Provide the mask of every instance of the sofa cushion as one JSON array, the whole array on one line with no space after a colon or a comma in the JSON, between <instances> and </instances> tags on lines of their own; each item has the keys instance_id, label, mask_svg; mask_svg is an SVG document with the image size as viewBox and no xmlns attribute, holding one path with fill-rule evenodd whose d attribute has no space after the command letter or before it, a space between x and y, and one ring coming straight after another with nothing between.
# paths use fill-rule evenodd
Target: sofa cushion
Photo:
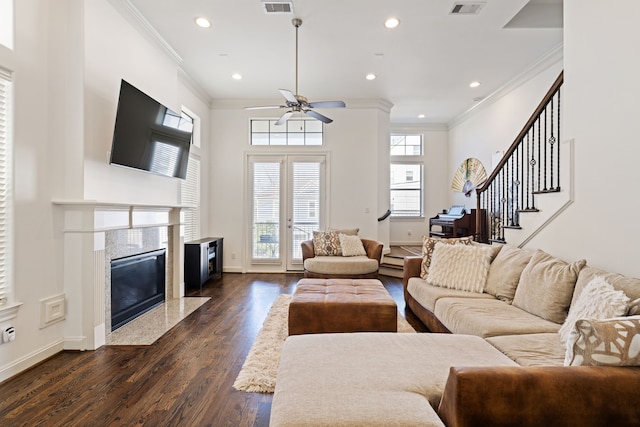
<instances>
[{"instance_id":1,"label":"sofa cushion","mask_svg":"<svg viewBox=\"0 0 640 427\"><path fill-rule=\"evenodd\" d=\"M320 274L333 275L356 275L372 273L378 271L378 261L364 256L343 257L341 256L315 256L317 257L307 258L304 262L304 267L307 271Z\"/></svg>"},{"instance_id":2,"label":"sofa cushion","mask_svg":"<svg viewBox=\"0 0 640 427\"><path fill-rule=\"evenodd\" d=\"M361 240L359 236L353 235L348 235L340 233L339 236L338 234L343 257L344 256L365 256L367 255Z\"/></svg>"},{"instance_id":3,"label":"sofa cushion","mask_svg":"<svg viewBox=\"0 0 640 427\"><path fill-rule=\"evenodd\" d=\"M495 336L485 339L504 354L522 366L562 366L564 362L566 346L561 342L559 333L538 333L534 334L512 335Z\"/></svg>"},{"instance_id":4,"label":"sofa cushion","mask_svg":"<svg viewBox=\"0 0 640 427\"><path fill-rule=\"evenodd\" d=\"M277 377L271 412L270 427L291 426L423 426L442 425L433 408L437 409L451 366L518 366L485 341L478 337L441 334L348 333L342 334L300 335L287 338L283 347Z\"/></svg>"},{"instance_id":5,"label":"sofa cushion","mask_svg":"<svg viewBox=\"0 0 640 427\"><path fill-rule=\"evenodd\" d=\"M636 278L632 278L616 273L612 273L599 269L587 266L581 270L576 284L572 302L573 305L582 292L586 285L596 276L601 276L617 290L622 290L632 300L629 305L629 315L640 314L640 279Z\"/></svg>"},{"instance_id":6,"label":"sofa cushion","mask_svg":"<svg viewBox=\"0 0 640 427\"><path fill-rule=\"evenodd\" d=\"M422 255L423 259L422 260L420 277L424 279L426 278L431 260L434 248L436 243L458 244L471 245L473 240L472 236L460 238L449 238L451 239L434 238L426 236L423 236Z\"/></svg>"},{"instance_id":7,"label":"sofa cushion","mask_svg":"<svg viewBox=\"0 0 640 427\"><path fill-rule=\"evenodd\" d=\"M541 318L497 299L442 298L436 302L434 314L448 330L455 334L466 334L487 337L502 335L512 335L551 332L558 332L560 325Z\"/></svg>"},{"instance_id":8,"label":"sofa cushion","mask_svg":"<svg viewBox=\"0 0 640 427\"><path fill-rule=\"evenodd\" d=\"M313 238L314 252L316 256L341 256L342 254L338 233L331 231L313 231Z\"/></svg>"},{"instance_id":9,"label":"sofa cushion","mask_svg":"<svg viewBox=\"0 0 640 427\"><path fill-rule=\"evenodd\" d=\"M609 366L640 366L640 316L629 316L602 320L586 319L578 320L567 344L567 353L565 365Z\"/></svg>"},{"instance_id":10,"label":"sofa cushion","mask_svg":"<svg viewBox=\"0 0 640 427\"><path fill-rule=\"evenodd\" d=\"M511 303L514 297L522 272L530 261L534 251L525 250L511 245L504 245L491 264L487 278L485 289L486 292L507 303Z\"/></svg>"},{"instance_id":11,"label":"sofa cushion","mask_svg":"<svg viewBox=\"0 0 640 427\"><path fill-rule=\"evenodd\" d=\"M571 304L568 315L559 332L562 342L566 343L569 337L571 330L575 328L575 324L577 320L585 318L598 319L605 319L625 315L628 309L629 298L620 290L615 290L612 285L605 280L603 276L595 276L584 288L575 302Z\"/></svg>"},{"instance_id":12,"label":"sofa cushion","mask_svg":"<svg viewBox=\"0 0 640 427\"><path fill-rule=\"evenodd\" d=\"M428 284L447 288L479 293L483 292L490 264L494 254L492 248L472 245L454 245L437 243L434 248L428 273L426 280Z\"/></svg>"},{"instance_id":13,"label":"sofa cushion","mask_svg":"<svg viewBox=\"0 0 640 427\"><path fill-rule=\"evenodd\" d=\"M563 323L566 318L579 272L586 263L584 259L569 263L554 257L541 250L537 250L523 271L513 301L513 305L535 315L559 324Z\"/></svg>"},{"instance_id":14,"label":"sofa cushion","mask_svg":"<svg viewBox=\"0 0 640 427\"><path fill-rule=\"evenodd\" d=\"M485 293L470 292L452 289L444 288L427 284L426 280L416 277L412 277L408 280L407 287L407 292L423 307L433 313L437 300L441 298L445 298L449 297L495 299L493 296Z\"/></svg>"}]
</instances>

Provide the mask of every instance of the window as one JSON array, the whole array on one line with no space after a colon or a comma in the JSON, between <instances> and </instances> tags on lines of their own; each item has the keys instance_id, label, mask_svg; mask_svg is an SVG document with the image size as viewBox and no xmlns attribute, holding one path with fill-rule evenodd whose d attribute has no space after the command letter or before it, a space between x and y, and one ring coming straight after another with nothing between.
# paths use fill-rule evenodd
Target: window
<instances>
[{"instance_id":1,"label":"window","mask_svg":"<svg viewBox=\"0 0 640 427\"><path fill-rule=\"evenodd\" d=\"M176 124L178 128L188 131L192 131L192 145L187 168L186 178L181 183L181 205L191 206L187 209L183 209L184 241L187 242L200 239L200 180L200 158L194 151L195 141L199 141L200 137L199 132L199 117L189 111L183 111L181 117L177 119Z\"/></svg>"},{"instance_id":2,"label":"window","mask_svg":"<svg viewBox=\"0 0 640 427\"><path fill-rule=\"evenodd\" d=\"M12 122L11 83L10 74L0 68L0 252L4 254L0 258L0 306L6 305L10 301L11 273L12 236L11 232L12 216L11 172L12 156L12 143L11 126Z\"/></svg>"},{"instance_id":3,"label":"window","mask_svg":"<svg viewBox=\"0 0 640 427\"><path fill-rule=\"evenodd\" d=\"M261 119L251 119L251 145L256 146L318 146L323 144L323 126L322 122L312 119L291 119L281 125L276 125L277 120Z\"/></svg>"},{"instance_id":4,"label":"window","mask_svg":"<svg viewBox=\"0 0 640 427\"><path fill-rule=\"evenodd\" d=\"M423 147L423 135L392 135L390 141L390 190L391 212L392 217L423 217L423 163L422 159Z\"/></svg>"}]
</instances>

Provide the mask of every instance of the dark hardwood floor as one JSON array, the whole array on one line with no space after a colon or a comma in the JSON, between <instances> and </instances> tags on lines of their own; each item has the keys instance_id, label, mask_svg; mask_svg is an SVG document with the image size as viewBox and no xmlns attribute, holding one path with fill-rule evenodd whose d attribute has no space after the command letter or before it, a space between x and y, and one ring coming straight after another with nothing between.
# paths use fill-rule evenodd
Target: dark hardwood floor
<instances>
[{"instance_id":1,"label":"dark hardwood floor","mask_svg":"<svg viewBox=\"0 0 640 427\"><path fill-rule=\"evenodd\" d=\"M60 353L40 364L0 384L0 426L130 426L134 425L167 426L268 426L272 395L240 392L233 389L232 385L272 303L281 293L292 293L301 274L224 274L222 278L207 283L201 291L189 291L188 296L211 296L210 300L150 346L105 346L95 351ZM404 300L401 280L381 275L381 280L397 302L400 312L404 314ZM424 330L418 320L409 312L406 319L418 330Z\"/></svg>"}]
</instances>

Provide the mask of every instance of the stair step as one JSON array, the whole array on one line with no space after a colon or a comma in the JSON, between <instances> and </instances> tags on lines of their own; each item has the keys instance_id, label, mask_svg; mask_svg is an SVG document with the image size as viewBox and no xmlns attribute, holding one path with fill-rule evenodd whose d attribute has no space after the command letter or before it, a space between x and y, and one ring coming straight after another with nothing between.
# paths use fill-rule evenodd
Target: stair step
<instances>
[{"instance_id":1,"label":"stair step","mask_svg":"<svg viewBox=\"0 0 640 427\"><path fill-rule=\"evenodd\" d=\"M502 228L509 229L522 229L522 227L520 226L505 226Z\"/></svg>"},{"instance_id":2,"label":"stair step","mask_svg":"<svg viewBox=\"0 0 640 427\"><path fill-rule=\"evenodd\" d=\"M561 188L559 187L555 188L542 190L533 191L533 194L541 194L556 193L561 191Z\"/></svg>"},{"instance_id":3,"label":"stair step","mask_svg":"<svg viewBox=\"0 0 640 427\"><path fill-rule=\"evenodd\" d=\"M526 209L520 209L516 211L520 213L535 212L539 212L539 210L535 208L528 208Z\"/></svg>"},{"instance_id":4,"label":"stair step","mask_svg":"<svg viewBox=\"0 0 640 427\"><path fill-rule=\"evenodd\" d=\"M403 270L403 265L391 264L384 262L380 264L380 268L386 268L398 270Z\"/></svg>"}]
</instances>

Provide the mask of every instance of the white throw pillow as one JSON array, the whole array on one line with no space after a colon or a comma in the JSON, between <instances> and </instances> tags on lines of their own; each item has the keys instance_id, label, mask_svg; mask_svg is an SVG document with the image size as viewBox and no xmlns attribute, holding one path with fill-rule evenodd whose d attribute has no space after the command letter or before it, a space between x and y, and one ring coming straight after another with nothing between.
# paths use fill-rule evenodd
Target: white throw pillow
<instances>
[{"instance_id":1,"label":"white throw pillow","mask_svg":"<svg viewBox=\"0 0 640 427\"><path fill-rule=\"evenodd\" d=\"M568 342L571 331L575 328L576 321L580 319L605 319L623 316L627 311L630 300L623 291L617 290L601 276L596 276L585 286L578 298L570 308L566 319L559 331L562 342L566 344Z\"/></svg>"},{"instance_id":2,"label":"white throw pillow","mask_svg":"<svg viewBox=\"0 0 640 427\"><path fill-rule=\"evenodd\" d=\"M489 247L466 245L456 245L437 243L434 249L426 280L428 284L441 287L479 293L483 292L494 251Z\"/></svg>"},{"instance_id":3,"label":"white throw pillow","mask_svg":"<svg viewBox=\"0 0 640 427\"><path fill-rule=\"evenodd\" d=\"M344 256L365 256L367 255L361 240L357 235L353 236L344 234L338 234L343 257Z\"/></svg>"}]
</instances>

